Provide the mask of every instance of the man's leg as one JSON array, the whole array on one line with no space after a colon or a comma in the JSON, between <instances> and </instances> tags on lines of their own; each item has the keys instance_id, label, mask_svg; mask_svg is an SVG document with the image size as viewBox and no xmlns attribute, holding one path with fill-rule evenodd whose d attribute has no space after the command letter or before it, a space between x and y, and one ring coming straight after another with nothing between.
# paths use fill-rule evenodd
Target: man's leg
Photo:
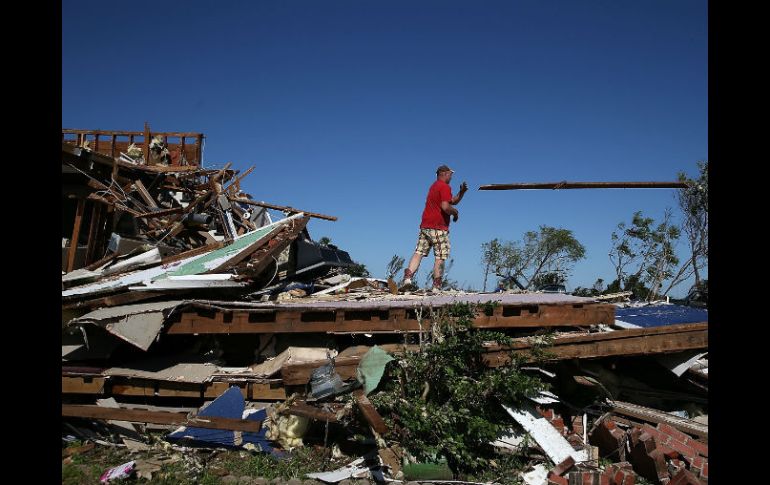
<instances>
[{"instance_id":1,"label":"man's leg","mask_svg":"<svg viewBox=\"0 0 770 485\"><path fill-rule=\"evenodd\" d=\"M413 276L419 267L423 256L420 252L415 252L412 257L407 268L405 269L404 278L404 284L411 284Z\"/></svg>"},{"instance_id":2,"label":"man's leg","mask_svg":"<svg viewBox=\"0 0 770 485\"><path fill-rule=\"evenodd\" d=\"M440 289L442 285L442 276L444 265L445 260L437 257L434 262L433 277L433 288Z\"/></svg>"},{"instance_id":3,"label":"man's leg","mask_svg":"<svg viewBox=\"0 0 770 485\"><path fill-rule=\"evenodd\" d=\"M448 231L444 231L436 230L434 237L434 250L435 260L433 274L433 290L440 290L442 286L443 280L444 262L449 259L450 245Z\"/></svg>"},{"instance_id":4,"label":"man's leg","mask_svg":"<svg viewBox=\"0 0 770 485\"><path fill-rule=\"evenodd\" d=\"M418 239L415 251L407 267L404 272L404 286L412 287L412 279L414 275L419 267L422 258L427 255L430 250L431 245L430 241L425 233L426 231L421 228L418 235Z\"/></svg>"}]
</instances>

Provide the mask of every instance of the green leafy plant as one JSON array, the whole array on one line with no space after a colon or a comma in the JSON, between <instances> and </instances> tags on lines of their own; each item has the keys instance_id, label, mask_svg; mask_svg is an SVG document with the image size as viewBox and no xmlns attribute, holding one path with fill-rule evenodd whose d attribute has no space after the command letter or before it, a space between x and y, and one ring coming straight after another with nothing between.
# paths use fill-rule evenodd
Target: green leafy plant
<instances>
[{"instance_id":1,"label":"green leafy plant","mask_svg":"<svg viewBox=\"0 0 770 485\"><path fill-rule=\"evenodd\" d=\"M494 342L500 345L509 345L512 339L503 333L473 328L472 323L478 311L485 311L484 307L462 303L441 309L433 314L433 341L421 353L408 353L398 363L389 365L389 373L383 391L370 398L378 410L389 422L393 439L398 441L419 461L432 461L445 458L455 472L468 472L479 471L489 466L495 455L490 444L515 423L500 404L514 406L527 396L533 396L546 387L542 381L519 370L521 362L514 354L510 365L490 369L484 364L483 357L487 343Z\"/></svg>"}]
</instances>

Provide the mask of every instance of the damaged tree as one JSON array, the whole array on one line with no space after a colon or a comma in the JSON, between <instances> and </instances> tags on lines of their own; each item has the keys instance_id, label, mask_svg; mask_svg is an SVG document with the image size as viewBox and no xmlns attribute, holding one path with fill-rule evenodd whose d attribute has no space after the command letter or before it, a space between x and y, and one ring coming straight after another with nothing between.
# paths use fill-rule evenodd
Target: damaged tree
<instances>
[{"instance_id":1,"label":"damaged tree","mask_svg":"<svg viewBox=\"0 0 770 485\"><path fill-rule=\"evenodd\" d=\"M538 378L521 372L518 360L509 366L493 369L486 366L482 359L486 342L496 342L502 345L510 343L510 338L502 333L472 328L471 323L478 309L470 304L457 304L442 310L434 326L433 340L422 353L408 353L397 366L391 366L390 380L372 400L391 426L392 434L408 452L421 461L434 461L444 457L455 471L476 471L489 465L489 461L494 455L490 444L512 425L511 419L497 403L516 404L526 397L537 394L545 386Z\"/></svg>"}]
</instances>

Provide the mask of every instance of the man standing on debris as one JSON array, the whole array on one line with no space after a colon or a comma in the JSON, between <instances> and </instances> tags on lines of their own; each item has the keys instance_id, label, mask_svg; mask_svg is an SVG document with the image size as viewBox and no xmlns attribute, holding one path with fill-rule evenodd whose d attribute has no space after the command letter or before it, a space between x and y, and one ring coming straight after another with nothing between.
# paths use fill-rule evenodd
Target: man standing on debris
<instances>
[{"instance_id":1,"label":"man standing on debris","mask_svg":"<svg viewBox=\"0 0 770 485\"><path fill-rule=\"evenodd\" d=\"M422 258L428 255L432 246L435 258L433 273L433 290L440 290L442 283L442 274L444 262L448 259L450 250L449 231L450 214L454 222L458 221L459 212L454 206L460 202L468 188L466 182L462 183L458 194L453 198L450 184L454 171L446 165L441 165L436 171L437 179L431 186L428 192L421 222L416 249L405 271L402 290L413 290L417 288L412 282L412 278L419 266Z\"/></svg>"}]
</instances>

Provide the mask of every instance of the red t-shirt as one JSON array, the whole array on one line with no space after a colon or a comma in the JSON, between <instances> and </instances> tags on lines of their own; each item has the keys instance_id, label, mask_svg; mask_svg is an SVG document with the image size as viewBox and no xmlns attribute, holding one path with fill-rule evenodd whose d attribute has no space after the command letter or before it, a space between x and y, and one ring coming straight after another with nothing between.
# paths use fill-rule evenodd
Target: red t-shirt
<instances>
[{"instance_id":1,"label":"red t-shirt","mask_svg":"<svg viewBox=\"0 0 770 485\"><path fill-rule=\"evenodd\" d=\"M431 186L428 193L420 227L423 229L433 229L448 230L450 219L450 215L444 212L441 208L441 201L451 201L452 195L450 186L441 180L437 180Z\"/></svg>"}]
</instances>

